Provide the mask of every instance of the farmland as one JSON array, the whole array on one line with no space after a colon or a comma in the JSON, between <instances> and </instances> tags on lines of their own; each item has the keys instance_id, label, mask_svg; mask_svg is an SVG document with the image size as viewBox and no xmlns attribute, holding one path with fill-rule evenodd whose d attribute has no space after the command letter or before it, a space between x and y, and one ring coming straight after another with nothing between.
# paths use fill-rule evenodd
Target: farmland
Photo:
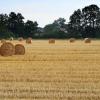
<instances>
[{"instance_id":1,"label":"farmland","mask_svg":"<svg viewBox=\"0 0 100 100\"><path fill-rule=\"evenodd\" d=\"M100 98L100 42L99 40L95 40L88 44L84 43L84 41L79 40L74 43L69 43L69 41L65 40L56 40L55 44L50 44L49 45L48 40L34 40L33 39L32 44L26 44L25 41L20 42L15 40L11 42L14 44L20 43L24 45L26 49L26 54L24 55L15 55L8 57L4 57L0 56L0 100L29 100L99 100Z\"/></svg>"}]
</instances>

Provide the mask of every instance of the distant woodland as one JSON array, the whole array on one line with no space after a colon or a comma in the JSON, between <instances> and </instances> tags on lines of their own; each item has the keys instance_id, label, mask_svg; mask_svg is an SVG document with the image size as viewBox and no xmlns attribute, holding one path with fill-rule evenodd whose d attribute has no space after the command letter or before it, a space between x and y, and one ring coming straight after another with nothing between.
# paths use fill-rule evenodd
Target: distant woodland
<instances>
[{"instance_id":1,"label":"distant woodland","mask_svg":"<svg viewBox=\"0 0 100 100\"><path fill-rule=\"evenodd\" d=\"M11 12L9 15L5 14L0 14L0 38L8 38L12 37L16 38L21 37L26 38L30 37L38 39L44 39L51 38L64 39L73 37L74 38L87 38L85 37L92 38L100 38L100 9L97 5L93 5L95 4L84 7L85 8L75 10L71 16L70 14L69 22L66 22L66 19L64 18L55 19L53 23L49 24L42 28L43 27L38 27L38 22L36 21L26 20L28 21L24 22L24 16L20 13Z\"/></svg>"}]
</instances>

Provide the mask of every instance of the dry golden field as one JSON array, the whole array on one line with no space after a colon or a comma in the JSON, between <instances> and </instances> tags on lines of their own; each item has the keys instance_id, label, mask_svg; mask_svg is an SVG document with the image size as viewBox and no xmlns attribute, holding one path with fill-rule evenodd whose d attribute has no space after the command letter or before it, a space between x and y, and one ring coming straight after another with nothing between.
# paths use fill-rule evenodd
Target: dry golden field
<instances>
[{"instance_id":1,"label":"dry golden field","mask_svg":"<svg viewBox=\"0 0 100 100\"><path fill-rule=\"evenodd\" d=\"M14 44L19 43L24 44L24 45L26 49L26 54L21 56L16 55L9 57L4 57L0 56L0 100L100 100L100 42L99 40L91 41L93 42L89 44L83 43L85 42L79 40L74 43L69 43L68 41L64 40L56 40L56 44L50 44L49 45L48 40L34 40L33 39L32 44L26 44L25 41L21 42L17 41L12 41Z\"/></svg>"}]
</instances>

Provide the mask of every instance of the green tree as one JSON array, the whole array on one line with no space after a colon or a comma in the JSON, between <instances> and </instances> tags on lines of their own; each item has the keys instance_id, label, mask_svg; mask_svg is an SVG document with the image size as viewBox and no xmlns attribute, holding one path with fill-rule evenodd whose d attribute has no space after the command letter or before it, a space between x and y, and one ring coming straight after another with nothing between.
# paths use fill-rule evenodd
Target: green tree
<instances>
[{"instance_id":1,"label":"green tree","mask_svg":"<svg viewBox=\"0 0 100 100\"><path fill-rule=\"evenodd\" d=\"M17 37L23 36L24 32L24 21L23 20L24 18L20 13L16 14L15 12L11 12L9 15L8 24L8 29L15 34L16 38Z\"/></svg>"},{"instance_id":2,"label":"green tree","mask_svg":"<svg viewBox=\"0 0 100 100\"><path fill-rule=\"evenodd\" d=\"M9 15L8 24L8 29L15 34L16 34L16 30L18 29L16 29L17 23L17 16L15 12L11 12Z\"/></svg>"},{"instance_id":3,"label":"green tree","mask_svg":"<svg viewBox=\"0 0 100 100\"><path fill-rule=\"evenodd\" d=\"M81 23L82 19L82 14L80 9L76 10L78 11L74 11L74 13L70 16L70 20L67 26L68 34L69 32L68 37L72 38L71 37L77 38L81 38L83 36L81 35L82 29Z\"/></svg>"},{"instance_id":4,"label":"green tree","mask_svg":"<svg viewBox=\"0 0 100 100\"><path fill-rule=\"evenodd\" d=\"M0 38L8 38L12 36L14 36L14 34L8 30L8 26L7 28L8 22L8 15L6 14L0 14Z\"/></svg>"},{"instance_id":5,"label":"green tree","mask_svg":"<svg viewBox=\"0 0 100 100\"><path fill-rule=\"evenodd\" d=\"M34 37L34 36L37 31L38 27L37 28L38 24L35 20L35 22L28 20L25 24L25 28L24 26L25 30L24 28L25 32L25 37Z\"/></svg>"},{"instance_id":6,"label":"green tree","mask_svg":"<svg viewBox=\"0 0 100 100\"><path fill-rule=\"evenodd\" d=\"M86 7L82 9L83 21L84 28L85 27L89 26L94 28L95 28L95 27L97 23L96 24L98 14L99 12L99 7L96 5L89 5L91 6L86 6Z\"/></svg>"},{"instance_id":7,"label":"green tree","mask_svg":"<svg viewBox=\"0 0 100 100\"><path fill-rule=\"evenodd\" d=\"M65 25L66 20L64 18L60 18L56 20L51 24L49 24L44 27L44 37L47 38L66 38L66 26L65 28L66 24Z\"/></svg>"},{"instance_id":8,"label":"green tree","mask_svg":"<svg viewBox=\"0 0 100 100\"><path fill-rule=\"evenodd\" d=\"M16 23L17 21L16 26L16 35L19 37L24 37L24 20L23 22L24 18L21 13L18 13L17 16Z\"/></svg>"},{"instance_id":9,"label":"green tree","mask_svg":"<svg viewBox=\"0 0 100 100\"><path fill-rule=\"evenodd\" d=\"M72 36L76 37L78 36L81 37L89 37L96 38L94 37L99 36L98 33L99 35L99 30L100 26L99 28L100 22L100 10L98 6L96 5L90 5L85 7L81 10L79 9L73 13L70 17L70 20L68 24L68 32L70 35L70 36L74 37Z\"/></svg>"},{"instance_id":10,"label":"green tree","mask_svg":"<svg viewBox=\"0 0 100 100\"><path fill-rule=\"evenodd\" d=\"M5 14L0 14L0 32L4 32L7 31L8 18L9 17Z\"/></svg>"}]
</instances>

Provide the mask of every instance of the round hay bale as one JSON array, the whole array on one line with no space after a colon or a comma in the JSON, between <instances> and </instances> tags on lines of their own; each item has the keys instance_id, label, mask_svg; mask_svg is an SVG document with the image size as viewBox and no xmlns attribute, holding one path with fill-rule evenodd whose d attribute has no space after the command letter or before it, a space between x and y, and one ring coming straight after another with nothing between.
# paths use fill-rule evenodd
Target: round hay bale
<instances>
[{"instance_id":1,"label":"round hay bale","mask_svg":"<svg viewBox=\"0 0 100 100\"><path fill-rule=\"evenodd\" d=\"M1 43L6 43L6 41L7 40L3 39L2 38Z\"/></svg>"},{"instance_id":2,"label":"round hay bale","mask_svg":"<svg viewBox=\"0 0 100 100\"><path fill-rule=\"evenodd\" d=\"M24 55L25 53L25 47L21 44L16 44L15 47L15 55Z\"/></svg>"},{"instance_id":3,"label":"round hay bale","mask_svg":"<svg viewBox=\"0 0 100 100\"><path fill-rule=\"evenodd\" d=\"M14 40L13 37L9 37L11 38L8 40L13 41Z\"/></svg>"},{"instance_id":4,"label":"round hay bale","mask_svg":"<svg viewBox=\"0 0 100 100\"><path fill-rule=\"evenodd\" d=\"M69 41L70 43L74 43L75 42L75 38L70 38Z\"/></svg>"},{"instance_id":5,"label":"round hay bale","mask_svg":"<svg viewBox=\"0 0 100 100\"><path fill-rule=\"evenodd\" d=\"M85 38L84 41L86 43L91 43L91 39L89 38Z\"/></svg>"},{"instance_id":6,"label":"round hay bale","mask_svg":"<svg viewBox=\"0 0 100 100\"><path fill-rule=\"evenodd\" d=\"M26 43L29 44L33 43L32 42L32 38L28 38L27 40L26 38Z\"/></svg>"},{"instance_id":7,"label":"round hay bale","mask_svg":"<svg viewBox=\"0 0 100 100\"><path fill-rule=\"evenodd\" d=\"M0 54L3 56L10 56L14 55L15 51L15 48L13 44L9 42L5 42L7 43L3 43L0 48Z\"/></svg>"},{"instance_id":8,"label":"round hay bale","mask_svg":"<svg viewBox=\"0 0 100 100\"><path fill-rule=\"evenodd\" d=\"M28 39L32 40L32 38L30 36Z\"/></svg>"},{"instance_id":9,"label":"round hay bale","mask_svg":"<svg viewBox=\"0 0 100 100\"><path fill-rule=\"evenodd\" d=\"M19 41L23 41L24 40L23 37L19 37L18 39Z\"/></svg>"},{"instance_id":10,"label":"round hay bale","mask_svg":"<svg viewBox=\"0 0 100 100\"><path fill-rule=\"evenodd\" d=\"M52 44L56 43L55 42L55 39L49 39L49 43Z\"/></svg>"}]
</instances>

